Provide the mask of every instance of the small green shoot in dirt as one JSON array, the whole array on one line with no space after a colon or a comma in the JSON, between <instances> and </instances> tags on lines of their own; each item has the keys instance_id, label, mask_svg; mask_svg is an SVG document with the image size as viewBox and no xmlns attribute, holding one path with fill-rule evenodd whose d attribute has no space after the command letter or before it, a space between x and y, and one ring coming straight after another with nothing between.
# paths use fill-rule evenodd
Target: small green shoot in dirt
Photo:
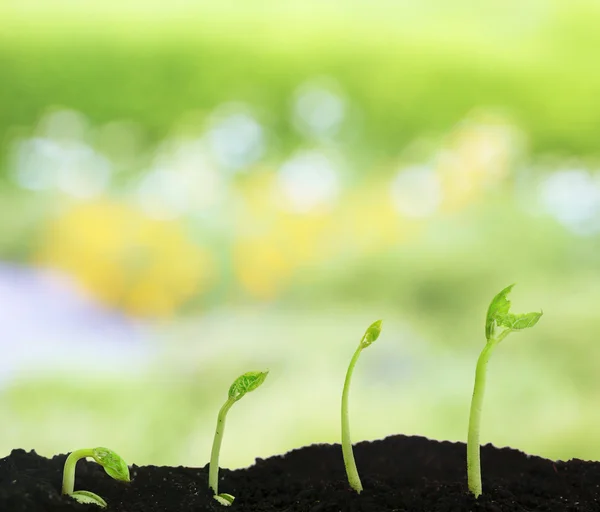
<instances>
[{"instance_id":1,"label":"small green shoot in dirt","mask_svg":"<svg viewBox=\"0 0 600 512\"><path fill-rule=\"evenodd\" d=\"M362 485L355 462L350 434L348 404L349 391L353 371L360 354L363 349L371 345L380 336L382 325L382 320L378 320L369 326L362 338L351 360L347 371L342 395L341 414L342 444L342 450L344 463L349 484L359 494L363 489Z\"/></svg>"},{"instance_id":2,"label":"small green shoot in dirt","mask_svg":"<svg viewBox=\"0 0 600 512\"><path fill-rule=\"evenodd\" d=\"M228 506L232 504L234 500L234 496L224 493L218 494L218 484L219 456L222 439L225 427L225 422L227 413L234 403L241 399L247 393L253 391L259 387L264 381L268 375L268 371L261 372L257 371L245 373L236 379L229 389L228 396L226 401L219 411L215 435L212 448L209 469L209 488L213 490L215 499L223 505Z\"/></svg>"},{"instance_id":3,"label":"small green shoot in dirt","mask_svg":"<svg viewBox=\"0 0 600 512\"><path fill-rule=\"evenodd\" d=\"M495 296L491 302L487 312L485 331L487 342L477 362L474 389L472 398L469 422L467 449L467 460L468 488L476 498L482 494L480 458L480 426L483 397L485 389L487 365L494 348L510 333L532 327L539 321L544 312L535 312L523 314L514 314L510 312L511 304L507 297L514 284L504 289Z\"/></svg>"},{"instance_id":4,"label":"small green shoot in dirt","mask_svg":"<svg viewBox=\"0 0 600 512\"><path fill-rule=\"evenodd\" d=\"M118 481L130 482L129 468L123 459L113 451L103 447L99 447L91 449L82 449L72 452L67 458L64 467L62 487L62 494L70 496L81 503L94 504L104 508L108 505L101 497L89 491L74 491L75 471L77 462L82 458L91 457L94 461L102 466L107 474Z\"/></svg>"}]
</instances>

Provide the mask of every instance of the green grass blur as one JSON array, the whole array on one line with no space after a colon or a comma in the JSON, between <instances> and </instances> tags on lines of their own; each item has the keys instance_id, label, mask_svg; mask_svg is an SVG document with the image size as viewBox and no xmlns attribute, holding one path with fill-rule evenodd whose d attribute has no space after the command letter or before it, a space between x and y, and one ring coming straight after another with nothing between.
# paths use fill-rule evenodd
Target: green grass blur
<instances>
[{"instance_id":1,"label":"green grass blur","mask_svg":"<svg viewBox=\"0 0 600 512\"><path fill-rule=\"evenodd\" d=\"M334 76L360 107L364 129L360 134L360 152L392 155L418 133L444 133L473 108L481 105L506 108L527 133L535 152L597 154L597 132L600 116L593 105L600 83L600 71L594 65L599 38L595 25L600 14L594 2L510 2L490 2L475 9L467 2L424 2L420 7L396 6L394 2L380 1L368 6L356 1L344 16L340 16L340 3L298 2L278 6L271 2L226 2L219 6L152 7L153 3L124 2L130 8L74 6L69 2L34 2L35 10L9 2L2 8L3 29L0 35L1 134L17 127L30 126L48 105L63 105L82 111L96 124L126 117L141 122L154 142L165 136L181 116L193 110L208 110L227 100L247 101L264 111L277 134L281 149L293 147L299 142L286 121L289 95L302 80L323 74Z\"/></svg>"},{"instance_id":2,"label":"green grass blur","mask_svg":"<svg viewBox=\"0 0 600 512\"><path fill-rule=\"evenodd\" d=\"M133 464L204 465L208 460L216 414L234 377L250 369L271 369L265 385L232 408L223 446L222 465L235 467L312 442L339 442L339 403L346 365L365 328L375 319L384 318L382 337L360 357L350 395L353 441L403 433L464 441L476 359L484 343L484 317L489 300L504 286L517 281L512 297L516 311L545 310L535 329L510 336L492 356L481 440L555 458L600 459L600 389L598 329L600 238L594 227L578 232L562 225L540 205L539 188L555 170L583 169L597 179L600 71L597 62L600 10L595 2L490 2L473 10L468 2L436 1L412 7L391 2L291 2L288 6L267 2L184 3L168 8L134 1L94 8L65 2L3 2L0 11L0 259L17 264L57 268L74 276L101 302L151 324L154 359L144 371L101 379L101 372L43 370L19 375L0 392L0 453L17 447L34 448L46 455L94 445L107 445ZM228 180L226 197L220 205L196 206L175 218L153 220L140 213L135 189L167 141L192 139L212 127L214 112L231 101L247 106L266 132L264 155ZM80 113L88 127L84 139L89 146L117 159L121 146L102 145L110 123L125 123L133 140L107 188L94 199L71 197L61 189L27 190L15 178L14 149L16 141L39 137L45 118L61 108ZM286 160L297 151L320 151L343 163L336 205L305 213L284 212L271 191ZM334 136L324 141L301 133L290 119L297 88L316 80L330 85L346 103L345 119ZM443 199L437 212L414 218L388 204L389 188L398 172L415 164L430 165L442 178ZM500 169L490 178L477 158L490 147ZM469 183L462 187L443 156L454 154ZM92 360L90 368L112 363Z\"/></svg>"}]
</instances>

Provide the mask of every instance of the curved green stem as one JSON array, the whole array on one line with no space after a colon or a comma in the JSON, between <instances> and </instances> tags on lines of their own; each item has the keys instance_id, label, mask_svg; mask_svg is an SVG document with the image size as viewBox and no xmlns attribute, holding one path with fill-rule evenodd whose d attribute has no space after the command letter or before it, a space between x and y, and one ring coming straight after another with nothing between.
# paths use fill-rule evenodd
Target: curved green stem
<instances>
[{"instance_id":1,"label":"curved green stem","mask_svg":"<svg viewBox=\"0 0 600 512\"><path fill-rule=\"evenodd\" d=\"M94 449L80 449L72 452L67 458L64 466L62 488L62 494L71 494L74 492L75 472L77 462L83 458L94 456Z\"/></svg>"},{"instance_id":2,"label":"curved green stem","mask_svg":"<svg viewBox=\"0 0 600 512\"><path fill-rule=\"evenodd\" d=\"M225 426L225 422L227 413L237 399L230 397L224 404L219 411L216 429L211 454L209 469L209 486L213 491L215 495L218 494L218 482L219 460L219 455Z\"/></svg>"},{"instance_id":3,"label":"curved green stem","mask_svg":"<svg viewBox=\"0 0 600 512\"><path fill-rule=\"evenodd\" d=\"M348 401L350 385L353 371L363 347L361 343L354 354L347 371L342 395L341 416L342 438L342 450L344 463L349 483L352 488L359 494L363 489L354 458L352 444L350 436Z\"/></svg>"}]
</instances>

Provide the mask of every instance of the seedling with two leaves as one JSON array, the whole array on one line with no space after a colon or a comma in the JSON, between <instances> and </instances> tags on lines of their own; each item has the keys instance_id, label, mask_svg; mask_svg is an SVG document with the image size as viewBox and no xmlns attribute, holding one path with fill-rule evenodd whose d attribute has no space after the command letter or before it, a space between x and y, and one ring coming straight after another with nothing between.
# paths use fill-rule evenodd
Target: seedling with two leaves
<instances>
[{"instance_id":1,"label":"seedling with two leaves","mask_svg":"<svg viewBox=\"0 0 600 512\"><path fill-rule=\"evenodd\" d=\"M470 413L467 448L467 463L468 485L470 491L476 497L480 496L482 492L480 454L480 429L482 405L485 388L487 367L492 352L499 343L511 333L533 327L539 320L544 312L534 312L522 314L515 314L510 312L511 304L507 297L514 284L504 289L495 296L491 302L487 312L485 332L487 342L479 357L476 368L475 381Z\"/></svg>"}]
</instances>

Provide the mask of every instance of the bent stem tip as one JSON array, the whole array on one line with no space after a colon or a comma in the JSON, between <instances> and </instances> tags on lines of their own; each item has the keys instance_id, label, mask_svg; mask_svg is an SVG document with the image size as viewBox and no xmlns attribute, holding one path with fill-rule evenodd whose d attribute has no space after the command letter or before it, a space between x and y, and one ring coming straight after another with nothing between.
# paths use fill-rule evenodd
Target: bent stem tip
<instances>
[{"instance_id":1,"label":"bent stem tip","mask_svg":"<svg viewBox=\"0 0 600 512\"><path fill-rule=\"evenodd\" d=\"M215 496L224 496L218 494L218 483L219 457L222 440L225 427L225 422L227 413L234 403L241 399L246 394L255 390L264 383L269 371L255 371L247 372L236 379L230 387L228 393L228 399L221 408L218 415L217 424L211 452L211 456L209 466L209 475L208 484L209 488L213 490ZM220 503L221 501L215 497Z\"/></svg>"},{"instance_id":2,"label":"bent stem tip","mask_svg":"<svg viewBox=\"0 0 600 512\"><path fill-rule=\"evenodd\" d=\"M370 345L377 340L381 332L382 326L382 319L372 323L365 332L351 360L347 371L343 389L341 409L341 424L342 450L343 458L349 485L359 494L363 491L363 487L358 472L354 456L350 434L349 415L349 393L351 380L354 369L362 350Z\"/></svg>"},{"instance_id":3,"label":"bent stem tip","mask_svg":"<svg viewBox=\"0 0 600 512\"><path fill-rule=\"evenodd\" d=\"M66 459L63 472L62 494L71 496L80 503L94 504L103 508L107 506L106 501L96 494L92 492L83 490L78 491L74 491L75 475L75 471L77 463L80 459L89 457L104 468L105 472L114 479L125 482L130 482L130 476L129 469L126 463L120 456L110 449L101 447L90 449L82 449L72 452Z\"/></svg>"}]
</instances>

